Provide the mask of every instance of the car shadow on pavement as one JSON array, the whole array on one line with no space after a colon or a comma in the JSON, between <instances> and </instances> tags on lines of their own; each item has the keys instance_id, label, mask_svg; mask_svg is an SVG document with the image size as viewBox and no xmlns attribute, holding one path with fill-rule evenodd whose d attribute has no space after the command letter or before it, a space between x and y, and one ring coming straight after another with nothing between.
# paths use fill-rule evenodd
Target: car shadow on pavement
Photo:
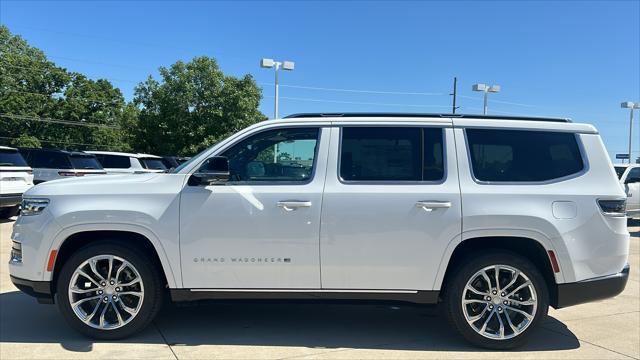
<instances>
[{"instance_id":1,"label":"car shadow on pavement","mask_svg":"<svg viewBox=\"0 0 640 360\"><path fill-rule=\"evenodd\" d=\"M484 351L470 345L452 330L436 306L423 307L407 305L324 303L227 301L223 302L206 302L191 306L166 305L151 326L141 333L128 339L117 341L123 343L162 344L166 341L171 346L221 345L302 347L324 349L351 348L420 351ZM55 306L37 304L35 300L17 291L0 294L0 343L58 343L67 350L77 352L91 351L94 341L75 332L67 325ZM527 345L516 351L545 351L575 349L581 346L578 339L565 325L549 316L542 327L535 332Z\"/></svg>"}]
</instances>

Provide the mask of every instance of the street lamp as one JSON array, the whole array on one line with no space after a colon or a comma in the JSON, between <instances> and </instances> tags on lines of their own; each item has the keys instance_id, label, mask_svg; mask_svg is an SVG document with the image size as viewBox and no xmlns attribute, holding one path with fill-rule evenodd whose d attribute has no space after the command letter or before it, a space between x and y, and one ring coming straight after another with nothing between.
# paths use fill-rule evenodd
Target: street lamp
<instances>
[{"instance_id":1,"label":"street lamp","mask_svg":"<svg viewBox=\"0 0 640 360\"><path fill-rule=\"evenodd\" d=\"M630 109L630 116L629 133L628 156L628 163L631 164L632 150L632 139L633 121L634 109L640 109L640 102L635 102L637 103L626 101L628 102L622 102L621 104L621 108L626 108Z\"/></svg>"},{"instance_id":2,"label":"street lamp","mask_svg":"<svg viewBox=\"0 0 640 360\"><path fill-rule=\"evenodd\" d=\"M484 94L484 101L483 114L485 115L487 114L488 106L488 93L496 93L500 91L500 85L491 85L491 86L484 84L478 83L480 84L475 84L471 87L473 91L483 92Z\"/></svg>"},{"instance_id":3,"label":"street lamp","mask_svg":"<svg viewBox=\"0 0 640 360\"><path fill-rule=\"evenodd\" d=\"M261 68L275 68L275 96L274 115L274 119L277 119L279 116L279 97L278 74L278 70L282 67L283 70L292 71L295 65L293 61L274 61L273 59L263 58L260 63Z\"/></svg>"}]
</instances>

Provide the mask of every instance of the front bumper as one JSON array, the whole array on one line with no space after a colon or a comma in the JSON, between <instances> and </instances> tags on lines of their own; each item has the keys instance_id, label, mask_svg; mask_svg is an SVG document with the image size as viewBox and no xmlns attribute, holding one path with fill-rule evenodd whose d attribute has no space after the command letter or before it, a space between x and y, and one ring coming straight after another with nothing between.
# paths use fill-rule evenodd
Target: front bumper
<instances>
[{"instance_id":1,"label":"front bumper","mask_svg":"<svg viewBox=\"0 0 640 360\"><path fill-rule=\"evenodd\" d=\"M23 279L12 276L10 276L12 283L21 291L27 294L36 298L39 303L44 304L53 304L54 302L50 281L35 281Z\"/></svg>"},{"instance_id":2,"label":"front bumper","mask_svg":"<svg viewBox=\"0 0 640 360\"><path fill-rule=\"evenodd\" d=\"M0 207L9 207L13 206L18 205L21 203L22 199L22 194L0 194Z\"/></svg>"},{"instance_id":3,"label":"front bumper","mask_svg":"<svg viewBox=\"0 0 640 360\"><path fill-rule=\"evenodd\" d=\"M572 283L557 284L557 297L555 303L550 304L556 309L584 303L613 297L621 293L624 289L628 280L630 268L628 263L620 273Z\"/></svg>"}]
</instances>

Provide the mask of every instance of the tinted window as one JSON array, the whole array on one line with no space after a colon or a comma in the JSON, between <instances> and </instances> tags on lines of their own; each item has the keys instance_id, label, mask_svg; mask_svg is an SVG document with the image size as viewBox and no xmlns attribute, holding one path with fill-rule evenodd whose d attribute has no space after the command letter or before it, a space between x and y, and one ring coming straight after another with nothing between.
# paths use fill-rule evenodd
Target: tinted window
<instances>
[{"instance_id":1,"label":"tinted window","mask_svg":"<svg viewBox=\"0 0 640 360\"><path fill-rule=\"evenodd\" d=\"M71 164L66 153L59 152L55 151L39 150L26 150L28 164L33 168L40 168L63 169L72 169Z\"/></svg>"},{"instance_id":2,"label":"tinted window","mask_svg":"<svg viewBox=\"0 0 640 360\"><path fill-rule=\"evenodd\" d=\"M232 181L246 181L257 182L262 181L305 182L310 180L312 175L319 132L319 128L289 128L265 131L252 136L244 140L227 150L220 156L228 157Z\"/></svg>"},{"instance_id":3,"label":"tinted window","mask_svg":"<svg viewBox=\"0 0 640 360\"><path fill-rule=\"evenodd\" d=\"M15 150L0 150L0 166L28 166L26 161L24 159L20 154L20 153Z\"/></svg>"},{"instance_id":4,"label":"tinted window","mask_svg":"<svg viewBox=\"0 0 640 360\"><path fill-rule=\"evenodd\" d=\"M619 180L623 175L627 167L615 166L615 170L618 177Z\"/></svg>"},{"instance_id":5,"label":"tinted window","mask_svg":"<svg viewBox=\"0 0 640 360\"><path fill-rule=\"evenodd\" d=\"M147 169L158 170L166 170L167 168L162 160L163 159L153 158L139 158L140 161L143 167Z\"/></svg>"},{"instance_id":6,"label":"tinted window","mask_svg":"<svg viewBox=\"0 0 640 360\"><path fill-rule=\"evenodd\" d=\"M443 149L443 140L442 129L410 127L405 128L393 127L345 127L342 131L342 139L340 159L340 177L347 181L434 181L441 180L444 176Z\"/></svg>"},{"instance_id":7,"label":"tinted window","mask_svg":"<svg viewBox=\"0 0 640 360\"><path fill-rule=\"evenodd\" d=\"M101 169L103 168L94 156L83 156L73 155L69 158L74 169Z\"/></svg>"},{"instance_id":8,"label":"tinted window","mask_svg":"<svg viewBox=\"0 0 640 360\"><path fill-rule=\"evenodd\" d=\"M583 162L575 135L570 133L536 131L477 129L467 129L466 132L474 175L476 179L483 181L498 181L521 182L542 181L554 179L578 173L584 168Z\"/></svg>"},{"instance_id":9,"label":"tinted window","mask_svg":"<svg viewBox=\"0 0 640 360\"><path fill-rule=\"evenodd\" d=\"M129 156L109 155L101 154L96 156L104 168L109 168L126 169L131 167L131 162Z\"/></svg>"},{"instance_id":10,"label":"tinted window","mask_svg":"<svg viewBox=\"0 0 640 360\"><path fill-rule=\"evenodd\" d=\"M626 178L627 179L635 179L640 178L640 167L637 167L630 170Z\"/></svg>"}]
</instances>

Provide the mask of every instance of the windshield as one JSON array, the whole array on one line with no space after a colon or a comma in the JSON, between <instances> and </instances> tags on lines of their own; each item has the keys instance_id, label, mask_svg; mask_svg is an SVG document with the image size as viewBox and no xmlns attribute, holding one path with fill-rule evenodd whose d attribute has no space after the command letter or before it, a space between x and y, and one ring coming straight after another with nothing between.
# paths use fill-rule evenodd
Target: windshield
<instances>
[{"instance_id":1,"label":"windshield","mask_svg":"<svg viewBox=\"0 0 640 360\"><path fill-rule=\"evenodd\" d=\"M156 158L142 158L138 159L140 160L142 164L146 169L157 170L166 170L167 168L163 162L162 159Z\"/></svg>"},{"instance_id":2,"label":"windshield","mask_svg":"<svg viewBox=\"0 0 640 360\"><path fill-rule=\"evenodd\" d=\"M624 173L627 168L626 167L618 166L614 166L615 170L619 180L620 180Z\"/></svg>"},{"instance_id":3,"label":"windshield","mask_svg":"<svg viewBox=\"0 0 640 360\"><path fill-rule=\"evenodd\" d=\"M0 150L0 166L20 166L24 167L28 166L28 165L20 153L14 150Z\"/></svg>"},{"instance_id":4,"label":"windshield","mask_svg":"<svg viewBox=\"0 0 640 360\"><path fill-rule=\"evenodd\" d=\"M70 160L72 165L74 169L103 169L103 168L94 156L79 156L70 156Z\"/></svg>"}]
</instances>

